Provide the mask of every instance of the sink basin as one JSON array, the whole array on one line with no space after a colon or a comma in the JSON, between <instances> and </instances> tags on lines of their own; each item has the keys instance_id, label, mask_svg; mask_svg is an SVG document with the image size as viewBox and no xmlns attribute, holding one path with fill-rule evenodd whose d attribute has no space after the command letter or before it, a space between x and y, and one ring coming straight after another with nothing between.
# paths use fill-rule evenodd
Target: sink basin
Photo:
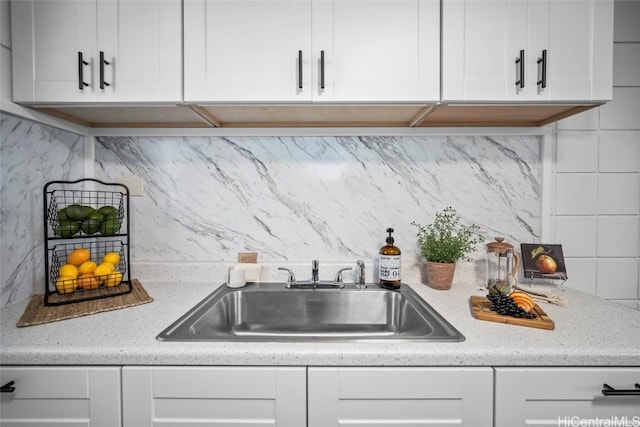
<instances>
[{"instance_id":1,"label":"sink basin","mask_svg":"<svg viewBox=\"0 0 640 427\"><path fill-rule=\"evenodd\" d=\"M399 290L387 290L371 284L365 289L359 289L352 285L347 285L342 289L287 289L284 283L258 283L235 289L222 286L200 302L157 336L160 341L319 341L383 340L448 341L464 341L464 336L408 286L403 284Z\"/></svg>"}]
</instances>

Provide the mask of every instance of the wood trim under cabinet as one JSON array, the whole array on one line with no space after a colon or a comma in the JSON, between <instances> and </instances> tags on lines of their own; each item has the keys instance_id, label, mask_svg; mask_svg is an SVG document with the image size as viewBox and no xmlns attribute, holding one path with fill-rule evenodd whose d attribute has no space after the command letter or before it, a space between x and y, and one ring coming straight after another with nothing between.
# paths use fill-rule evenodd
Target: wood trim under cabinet
<instances>
[{"instance_id":1,"label":"wood trim under cabinet","mask_svg":"<svg viewBox=\"0 0 640 427\"><path fill-rule=\"evenodd\" d=\"M381 105L370 104L354 105L325 105L321 104L287 105L220 105L126 106L88 106L76 105L48 107L35 107L40 111L63 120L90 128L304 128L385 127L389 128L436 127L540 127L596 107L597 105L537 104L526 105L508 104L484 104L412 105L401 104Z\"/></svg>"}]
</instances>

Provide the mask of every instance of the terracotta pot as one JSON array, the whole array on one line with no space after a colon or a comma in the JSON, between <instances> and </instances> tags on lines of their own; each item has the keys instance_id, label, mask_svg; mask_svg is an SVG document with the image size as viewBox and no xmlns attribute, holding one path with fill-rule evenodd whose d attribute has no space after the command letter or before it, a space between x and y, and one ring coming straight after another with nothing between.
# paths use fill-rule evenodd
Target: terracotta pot
<instances>
[{"instance_id":1,"label":"terracotta pot","mask_svg":"<svg viewBox=\"0 0 640 427\"><path fill-rule=\"evenodd\" d=\"M455 263L441 263L426 261L426 269L429 287L439 290L449 290L452 284L456 265Z\"/></svg>"}]
</instances>

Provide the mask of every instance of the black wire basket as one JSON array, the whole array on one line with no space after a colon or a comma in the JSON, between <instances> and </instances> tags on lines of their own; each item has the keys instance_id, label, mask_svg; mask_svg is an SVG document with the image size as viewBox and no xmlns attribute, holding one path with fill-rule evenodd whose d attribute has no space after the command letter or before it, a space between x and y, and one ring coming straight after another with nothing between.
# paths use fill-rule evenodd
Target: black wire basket
<instances>
[{"instance_id":1,"label":"black wire basket","mask_svg":"<svg viewBox=\"0 0 640 427\"><path fill-rule=\"evenodd\" d=\"M74 181L51 181L44 186L45 290L44 305L58 305L122 295L132 291L130 267L129 219L129 191L125 185L117 183L107 183L93 179L83 179Z\"/></svg>"}]
</instances>

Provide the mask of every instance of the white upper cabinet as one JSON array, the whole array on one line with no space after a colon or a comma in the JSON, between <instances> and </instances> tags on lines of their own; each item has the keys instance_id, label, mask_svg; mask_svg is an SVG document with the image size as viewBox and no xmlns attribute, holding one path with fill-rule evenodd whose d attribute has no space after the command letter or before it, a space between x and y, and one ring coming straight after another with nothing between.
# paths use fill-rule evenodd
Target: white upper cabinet
<instances>
[{"instance_id":1,"label":"white upper cabinet","mask_svg":"<svg viewBox=\"0 0 640 427\"><path fill-rule=\"evenodd\" d=\"M442 65L442 98L443 102L458 101L540 101L595 102L610 100L612 96L613 4L612 0L443 0Z\"/></svg>"},{"instance_id":2,"label":"white upper cabinet","mask_svg":"<svg viewBox=\"0 0 640 427\"><path fill-rule=\"evenodd\" d=\"M440 6L438 0L369 0L365 1L347 0L318 0L313 2L312 22L313 34L313 97L318 101L430 101L439 100L439 56Z\"/></svg>"},{"instance_id":3,"label":"white upper cabinet","mask_svg":"<svg viewBox=\"0 0 640 427\"><path fill-rule=\"evenodd\" d=\"M182 25L180 0L96 0L90 1L27 0L12 3L13 59L14 101L28 103L101 102L178 102L182 101L181 41Z\"/></svg>"},{"instance_id":4,"label":"white upper cabinet","mask_svg":"<svg viewBox=\"0 0 640 427\"><path fill-rule=\"evenodd\" d=\"M185 72L184 81L185 101L192 102L221 101L283 101L310 100L311 52L311 0L184 0L184 52Z\"/></svg>"},{"instance_id":5,"label":"white upper cabinet","mask_svg":"<svg viewBox=\"0 0 640 427\"><path fill-rule=\"evenodd\" d=\"M439 0L376 0L372 1L336 0L185 0L185 102L347 101L358 102L434 101L439 99Z\"/></svg>"}]
</instances>

